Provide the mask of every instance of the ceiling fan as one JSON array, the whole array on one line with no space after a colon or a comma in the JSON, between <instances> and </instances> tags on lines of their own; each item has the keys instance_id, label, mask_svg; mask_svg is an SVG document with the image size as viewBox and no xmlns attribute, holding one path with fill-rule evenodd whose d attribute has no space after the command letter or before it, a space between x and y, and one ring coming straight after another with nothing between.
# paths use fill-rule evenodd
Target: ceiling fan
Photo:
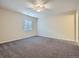
<instances>
[{"instance_id":1,"label":"ceiling fan","mask_svg":"<svg viewBox=\"0 0 79 59\"><path fill-rule=\"evenodd\" d=\"M43 11L48 8L46 4L48 1L49 0L30 0L32 1L29 0L29 3L27 3L30 9L31 7L31 9L36 11L39 12Z\"/></svg>"}]
</instances>

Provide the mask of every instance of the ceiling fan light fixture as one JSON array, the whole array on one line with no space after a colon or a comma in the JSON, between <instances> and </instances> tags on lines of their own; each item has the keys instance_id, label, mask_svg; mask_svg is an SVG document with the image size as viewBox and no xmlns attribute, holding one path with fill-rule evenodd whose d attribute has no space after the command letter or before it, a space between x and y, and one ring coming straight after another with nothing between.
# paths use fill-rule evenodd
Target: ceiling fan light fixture
<instances>
[{"instance_id":1,"label":"ceiling fan light fixture","mask_svg":"<svg viewBox=\"0 0 79 59\"><path fill-rule=\"evenodd\" d=\"M37 4L33 6L32 9L37 11L38 12L43 11L45 8L45 6L40 4Z\"/></svg>"},{"instance_id":2,"label":"ceiling fan light fixture","mask_svg":"<svg viewBox=\"0 0 79 59\"><path fill-rule=\"evenodd\" d=\"M44 10L46 8L45 5L42 0L36 0L36 2L32 7L32 9L38 12L40 12Z\"/></svg>"}]
</instances>

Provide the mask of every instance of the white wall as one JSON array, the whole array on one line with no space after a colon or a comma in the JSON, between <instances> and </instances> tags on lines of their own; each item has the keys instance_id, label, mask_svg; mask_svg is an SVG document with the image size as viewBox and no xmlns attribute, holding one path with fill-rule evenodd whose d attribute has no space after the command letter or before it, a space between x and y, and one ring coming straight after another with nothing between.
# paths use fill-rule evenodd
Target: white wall
<instances>
[{"instance_id":1,"label":"white wall","mask_svg":"<svg viewBox=\"0 0 79 59\"><path fill-rule=\"evenodd\" d=\"M77 9L76 14L76 19L75 17L76 21L76 42L79 42L79 26L78 28L79 24L79 20L78 16L79 18L78 11Z\"/></svg>"},{"instance_id":2,"label":"white wall","mask_svg":"<svg viewBox=\"0 0 79 59\"><path fill-rule=\"evenodd\" d=\"M10 41L11 39L11 41L21 38L23 38L37 35L37 24L36 21L37 23L37 18L32 17L28 16L25 16L25 15L10 11L2 9L0 9L0 42ZM41 18L38 20L38 35L52 38L62 39L72 41L74 40L74 14L69 14L67 15L53 16L52 16ZM24 32L23 29L23 21L26 19L28 19L33 21L33 30L30 32Z\"/></svg>"},{"instance_id":3,"label":"white wall","mask_svg":"<svg viewBox=\"0 0 79 59\"><path fill-rule=\"evenodd\" d=\"M76 30L77 30L77 42L78 42L78 46L79 46L79 2L78 2L78 5L77 5L77 13L76 14L77 14L77 19L76 20L77 20L77 24L76 23L77 27L76 27ZM78 0L79 1L79 0Z\"/></svg>"},{"instance_id":4,"label":"white wall","mask_svg":"<svg viewBox=\"0 0 79 59\"><path fill-rule=\"evenodd\" d=\"M54 16L53 16L42 18L38 20L38 32L39 34L38 35L52 38L62 39L72 41L74 40L74 14L70 14L66 15Z\"/></svg>"},{"instance_id":5,"label":"white wall","mask_svg":"<svg viewBox=\"0 0 79 59\"><path fill-rule=\"evenodd\" d=\"M25 38L37 35L37 18L32 17L28 16L18 13L11 11L3 9L0 9L0 42L13 41L13 40ZM32 20L33 22L33 30L29 32L24 32L23 27L24 23L23 25L24 21L25 20ZM2 29L2 30L1 31L1 29Z\"/></svg>"},{"instance_id":6,"label":"white wall","mask_svg":"<svg viewBox=\"0 0 79 59\"><path fill-rule=\"evenodd\" d=\"M78 42L79 40L79 8L78 10Z\"/></svg>"},{"instance_id":7,"label":"white wall","mask_svg":"<svg viewBox=\"0 0 79 59\"><path fill-rule=\"evenodd\" d=\"M2 14L1 16L1 10L0 12L0 40L2 37L2 16L1 18Z\"/></svg>"},{"instance_id":8,"label":"white wall","mask_svg":"<svg viewBox=\"0 0 79 59\"><path fill-rule=\"evenodd\" d=\"M76 12L76 41L78 44L79 47L79 8Z\"/></svg>"}]
</instances>

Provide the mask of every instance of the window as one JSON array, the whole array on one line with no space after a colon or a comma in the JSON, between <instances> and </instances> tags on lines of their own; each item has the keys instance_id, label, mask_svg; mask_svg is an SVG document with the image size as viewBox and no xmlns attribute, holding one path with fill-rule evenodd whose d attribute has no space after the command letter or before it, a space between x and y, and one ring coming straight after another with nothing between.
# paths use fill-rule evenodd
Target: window
<instances>
[{"instance_id":1,"label":"window","mask_svg":"<svg viewBox=\"0 0 79 59\"><path fill-rule=\"evenodd\" d=\"M24 31L32 31L32 21L30 20L24 20Z\"/></svg>"}]
</instances>

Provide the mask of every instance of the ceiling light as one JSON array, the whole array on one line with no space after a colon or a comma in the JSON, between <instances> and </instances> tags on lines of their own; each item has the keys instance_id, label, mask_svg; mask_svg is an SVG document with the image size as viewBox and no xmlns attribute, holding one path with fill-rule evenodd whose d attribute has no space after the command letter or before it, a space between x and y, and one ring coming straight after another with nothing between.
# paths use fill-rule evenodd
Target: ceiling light
<instances>
[{"instance_id":1,"label":"ceiling light","mask_svg":"<svg viewBox=\"0 0 79 59\"><path fill-rule=\"evenodd\" d=\"M32 9L37 11L38 12L43 11L45 8L44 2L41 0L36 0L35 4L32 6Z\"/></svg>"}]
</instances>

